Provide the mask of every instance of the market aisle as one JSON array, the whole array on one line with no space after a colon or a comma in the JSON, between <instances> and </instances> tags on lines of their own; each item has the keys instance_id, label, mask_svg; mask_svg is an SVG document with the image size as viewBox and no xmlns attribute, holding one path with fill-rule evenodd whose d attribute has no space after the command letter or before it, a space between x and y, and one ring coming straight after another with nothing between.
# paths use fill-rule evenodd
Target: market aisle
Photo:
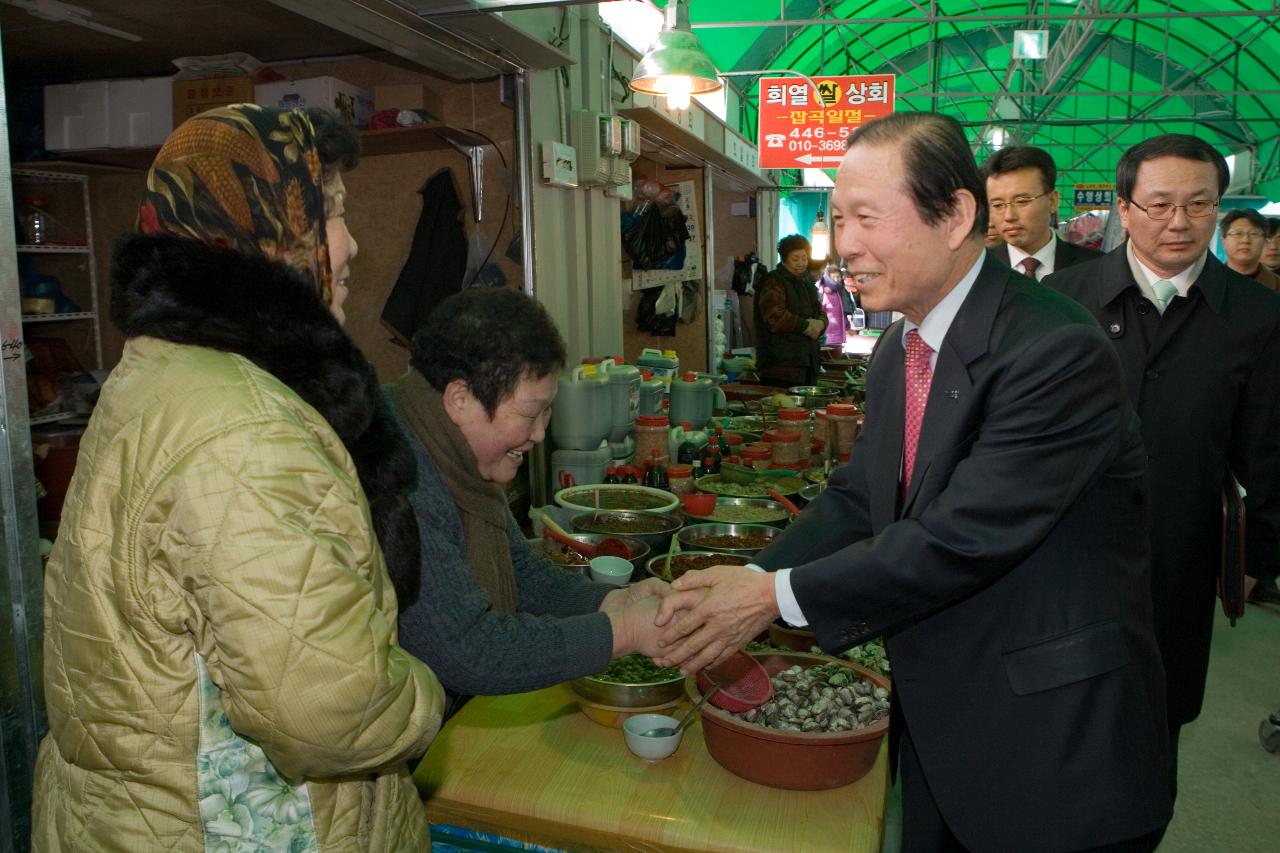
<instances>
[{"instance_id":1,"label":"market aisle","mask_svg":"<svg viewBox=\"0 0 1280 853\"><path fill-rule=\"evenodd\" d=\"M1159 849L1159 853L1209 853L1222 850L1234 853L1268 853L1277 849L1275 839L1280 838L1280 754L1265 753L1258 740L1258 725L1264 717L1280 708L1280 607L1249 605L1245 617L1232 629L1219 610L1215 625L1205 704L1199 720L1183 728L1181 739L1180 791L1173 820ZM901 811L899 787L890 788L882 853L901 853Z\"/></svg>"},{"instance_id":2,"label":"market aisle","mask_svg":"<svg viewBox=\"0 0 1280 853\"><path fill-rule=\"evenodd\" d=\"M1183 728L1181 740L1180 790L1173 821L1159 850L1163 853L1204 853L1209 850L1249 853L1275 850L1280 833L1280 755L1265 753L1258 740L1258 725L1264 717L1280 708L1280 607L1251 605L1233 629L1219 611L1215 626L1204 709L1197 721Z\"/></svg>"}]
</instances>

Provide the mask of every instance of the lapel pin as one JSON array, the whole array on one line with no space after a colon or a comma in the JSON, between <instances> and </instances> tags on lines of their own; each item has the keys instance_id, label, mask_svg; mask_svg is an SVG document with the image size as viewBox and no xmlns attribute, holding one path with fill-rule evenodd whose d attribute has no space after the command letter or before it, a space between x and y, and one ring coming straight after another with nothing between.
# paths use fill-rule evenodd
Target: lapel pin
<instances>
[{"instance_id":1,"label":"lapel pin","mask_svg":"<svg viewBox=\"0 0 1280 853\"><path fill-rule=\"evenodd\" d=\"M959 399L960 393L958 390L948 390L944 392L946 397L955 400Z\"/></svg>"}]
</instances>

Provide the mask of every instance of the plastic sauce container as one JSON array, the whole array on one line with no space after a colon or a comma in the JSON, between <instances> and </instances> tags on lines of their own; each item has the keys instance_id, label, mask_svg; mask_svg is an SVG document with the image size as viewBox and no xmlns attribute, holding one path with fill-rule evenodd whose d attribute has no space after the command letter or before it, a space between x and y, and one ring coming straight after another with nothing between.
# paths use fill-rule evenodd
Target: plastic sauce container
<instances>
[{"instance_id":1,"label":"plastic sauce container","mask_svg":"<svg viewBox=\"0 0 1280 853\"><path fill-rule=\"evenodd\" d=\"M613 443L622 442L631 431L635 419L639 412L639 403L641 374L639 369L622 361L621 356L603 359L599 366L599 372L607 378L611 390L612 416L612 428L608 440Z\"/></svg>"},{"instance_id":2,"label":"plastic sauce container","mask_svg":"<svg viewBox=\"0 0 1280 853\"><path fill-rule=\"evenodd\" d=\"M808 463L808 442L801 442L801 436L797 433L782 432L774 430L772 435L771 448L771 464L782 467L798 467L802 461Z\"/></svg>"},{"instance_id":3,"label":"plastic sauce container","mask_svg":"<svg viewBox=\"0 0 1280 853\"><path fill-rule=\"evenodd\" d=\"M661 380L653 375L652 371L642 370L639 386L637 415L653 415L662 413L665 393L665 386Z\"/></svg>"},{"instance_id":4,"label":"plastic sauce container","mask_svg":"<svg viewBox=\"0 0 1280 853\"><path fill-rule=\"evenodd\" d=\"M715 384L710 380L691 372L671 379L670 390L670 417L675 422L687 422L698 428L705 426L712 416L715 390Z\"/></svg>"},{"instance_id":5,"label":"plastic sauce container","mask_svg":"<svg viewBox=\"0 0 1280 853\"><path fill-rule=\"evenodd\" d=\"M657 450L660 459L664 465L668 462L670 433L669 418L665 415L638 415L635 424L635 460L648 460L653 459L653 450Z\"/></svg>"},{"instance_id":6,"label":"plastic sauce container","mask_svg":"<svg viewBox=\"0 0 1280 853\"><path fill-rule=\"evenodd\" d=\"M828 424L828 431L827 442L834 448L834 452L837 457L843 456L847 457L851 451L854 442L860 429L862 417L852 404L831 403L827 406L826 413Z\"/></svg>"},{"instance_id":7,"label":"plastic sauce container","mask_svg":"<svg viewBox=\"0 0 1280 853\"><path fill-rule=\"evenodd\" d=\"M769 444L762 442L757 442L740 445L739 454L744 465L759 469L765 468L771 460L772 449Z\"/></svg>"},{"instance_id":8,"label":"plastic sauce container","mask_svg":"<svg viewBox=\"0 0 1280 853\"><path fill-rule=\"evenodd\" d=\"M638 367L650 370L655 378L659 379L665 388L679 372L679 359L675 350L659 350L655 348L643 348L635 363Z\"/></svg>"},{"instance_id":9,"label":"plastic sauce container","mask_svg":"<svg viewBox=\"0 0 1280 853\"><path fill-rule=\"evenodd\" d=\"M674 494L679 495L692 494L695 490L692 465L682 464L674 464L667 467L667 472L670 491Z\"/></svg>"},{"instance_id":10,"label":"plastic sauce container","mask_svg":"<svg viewBox=\"0 0 1280 853\"><path fill-rule=\"evenodd\" d=\"M610 435L613 428L613 412L608 379L593 365L580 365L561 372L557 380L558 392L552 406L552 415L548 429L559 449L586 450L593 451Z\"/></svg>"},{"instance_id":11,"label":"plastic sauce container","mask_svg":"<svg viewBox=\"0 0 1280 853\"><path fill-rule=\"evenodd\" d=\"M780 408L777 413L777 432L794 433L807 440L811 433L809 413L808 409Z\"/></svg>"},{"instance_id":12,"label":"plastic sauce container","mask_svg":"<svg viewBox=\"0 0 1280 853\"><path fill-rule=\"evenodd\" d=\"M823 466L825 451L825 439L815 437L811 439L810 446L810 465L817 467Z\"/></svg>"}]
</instances>

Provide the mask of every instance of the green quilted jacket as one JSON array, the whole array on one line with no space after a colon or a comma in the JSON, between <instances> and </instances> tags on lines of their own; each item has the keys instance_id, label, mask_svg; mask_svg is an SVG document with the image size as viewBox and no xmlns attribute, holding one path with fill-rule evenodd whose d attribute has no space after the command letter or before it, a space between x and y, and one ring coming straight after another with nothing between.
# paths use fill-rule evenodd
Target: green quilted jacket
<instances>
[{"instance_id":1,"label":"green quilted jacket","mask_svg":"<svg viewBox=\"0 0 1280 853\"><path fill-rule=\"evenodd\" d=\"M409 777L407 760L423 754L440 725L443 691L430 669L397 646L395 599L352 459L326 420L282 382L239 355L137 336L129 340L85 435L45 580L45 687L50 729L35 769L34 851L428 850L426 815Z\"/></svg>"}]
</instances>

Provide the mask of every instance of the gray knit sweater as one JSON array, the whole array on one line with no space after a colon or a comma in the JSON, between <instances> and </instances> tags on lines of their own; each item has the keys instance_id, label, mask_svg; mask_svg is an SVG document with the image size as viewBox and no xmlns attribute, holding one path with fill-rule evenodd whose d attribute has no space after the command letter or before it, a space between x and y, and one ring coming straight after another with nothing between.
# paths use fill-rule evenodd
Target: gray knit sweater
<instances>
[{"instance_id":1,"label":"gray knit sweater","mask_svg":"<svg viewBox=\"0 0 1280 853\"><path fill-rule=\"evenodd\" d=\"M613 654L611 621L597 608L612 587L587 581L538 557L522 534L515 519L508 513L507 534L518 592L518 613L506 614L491 611L488 593L474 583L465 561L462 522L441 472L421 444L416 441L397 412L396 421L415 449L418 483L410 498L420 528L422 588L417 600L399 614L399 642L407 651L427 664L452 694L489 695L529 691L605 670Z\"/></svg>"}]
</instances>

